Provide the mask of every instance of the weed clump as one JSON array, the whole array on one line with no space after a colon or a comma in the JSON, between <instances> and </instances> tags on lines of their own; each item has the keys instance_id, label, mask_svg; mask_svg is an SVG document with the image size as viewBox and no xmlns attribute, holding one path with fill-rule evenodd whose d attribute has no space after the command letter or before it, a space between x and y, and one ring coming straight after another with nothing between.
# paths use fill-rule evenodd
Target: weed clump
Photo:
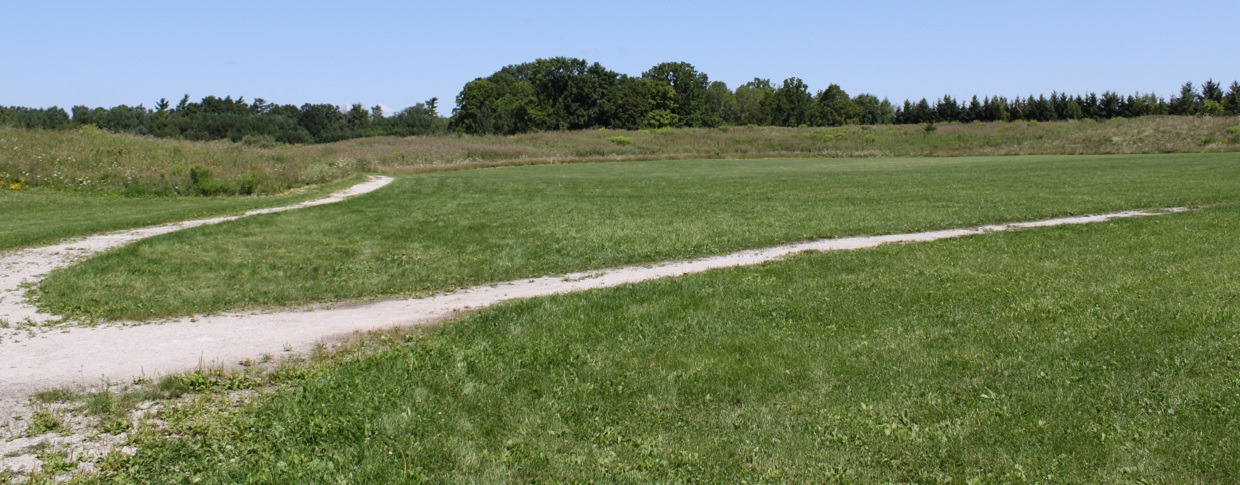
<instances>
[{"instance_id":1,"label":"weed clump","mask_svg":"<svg viewBox=\"0 0 1240 485\"><path fill-rule=\"evenodd\" d=\"M49 433L64 433L67 429L60 416L48 410L40 410L35 412L32 416L26 432L27 436L37 436Z\"/></svg>"},{"instance_id":2,"label":"weed clump","mask_svg":"<svg viewBox=\"0 0 1240 485\"><path fill-rule=\"evenodd\" d=\"M26 178L22 176L0 172L0 190L4 190L21 191L29 188Z\"/></svg>"}]
</instances>

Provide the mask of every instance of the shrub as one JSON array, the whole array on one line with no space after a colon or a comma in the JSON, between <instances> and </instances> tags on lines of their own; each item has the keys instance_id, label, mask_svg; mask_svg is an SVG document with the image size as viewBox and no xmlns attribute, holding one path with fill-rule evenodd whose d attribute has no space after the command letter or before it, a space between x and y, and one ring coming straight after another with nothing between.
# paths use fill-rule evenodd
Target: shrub
<instances>
[{"instance_id":1,"label":"shrub","mask_svg":"<svg viewBox=\"0 0 1240 485\"><path fill-rule=\"evenodd\" d=\"M276 148L279 144L278 142L273 136L262 134L256 135L245 135L241 140L242 144L258 148Z\"/></svg>"},{"instance_id":2,"label":"shrub","mask_svg":"<svg viewBox=\"0 0 1240 485\"><path fill-rule=\"evenodd\" d=\"M255 171L251 170L244 175L238 184L237 193L241 195L251 195L255 194L262 181L262 175Z\"/></svg>"},{"instance_id":3,"label":"shrub","mask_svg":"<svg viewBox=\"0 0 1240 485\"><path fill-rule=\"evenodd\" d=\"M209 169L200 165L195 165L189 168L190 192L200 195L217 195L223 191L223 187L219 182L215 181Z\"/></svg>"},{"instance_id":4,"label":"shrub","mask_svg":"<svg viewBox=\"0 0 1240 485\"><path fill-rule=\"evenodd\" d=\"M1225 114L1225 111L1221 103L1218 102L1211 99L1206 99L1201 102L1201 105L1197 113L1197 116L1207 117L1212 116L1221 116Z\"/></svg>"},{"instance_id":5,"label":"shrub","mask_svg":"<svg viewBox=\"0 0 1240 485\"><path fill-rule=\"evenodd\" d=\"M620 145L631 145L633 142L631 138L624 136L613 136L608 138L608 140L615 144Z\"/></svg>"}]
</instances>

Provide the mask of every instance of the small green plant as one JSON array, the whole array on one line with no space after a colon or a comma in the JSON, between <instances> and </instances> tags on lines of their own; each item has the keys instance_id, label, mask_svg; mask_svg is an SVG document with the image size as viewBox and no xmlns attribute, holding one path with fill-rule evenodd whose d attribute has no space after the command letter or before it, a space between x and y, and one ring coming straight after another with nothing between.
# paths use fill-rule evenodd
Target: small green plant
<instances>
[{"instance_id":1,"label":"small green plant","mask_svg":"<svg viewBox=\"0 0 1240 485\"><path fill-rule=\"evenodd\" d=\"M1240 126L1229 126L1226 130L1230 137L1229 141L1233 144L1240 144Z\"/></svg>"},{"instance_id":2,"label":"small green plant","mask_svg":"<svg viewBox=\"0 0 1240 485\"><path fill-rule=\"evenodd\" d=\"M1202 146L1207 146L1212 144L1219 143L1221 139L1218 135L1214 134L1209 134L1202 138L1199 143Z\"/></svg>"},{"instance_id":3,"label":"small green plant","mask_svg":"<svg viewBox=\"0 0 1240 485\"><path fill-rule=\"evenodd\" d=\"M933 122L928 122L924 128L925 133L930 134L930 133L934 133L938 129L938 125L937 124Z\"/></svg>"},{"instance_id":4,"label":"small green plant","mask_svg":"<svg viewBox=\"0 0 1240 485\"><path fill-rule=\"evenodd\" d=\"M37 392L33 397L35 401L46 404L60 402L66 402L74 400L81 396L80 394L67 388L58 388Z\"/></svg>"},{"instance_id":5,"label":"small green plant","mask_svg":"<svg viewBox=\"0 0 1240 485\"><path fill-rule=\"evenodd\" d=\"M77 467L77 463L69 458L67 454L63 451L56 451L43 454L41 457L42 464L41 473L45 475L55 475L67 472Z\"/></svg>"},{"instance_id":6,"label":"small green plant","mask_svg":"<svg viewBox=\"0 0 1240 485\"><path fill-rule=\"evenodd\" d=\"M180 376L183 386L191 392L223 392L254 388L255 378L244 372L226 373L221 370L198 370Z\"/></svg>"},{"instance_id":7,"label":"small green plant","mask_svg":"<svg viewBox=\"0 0 1240 485\"><path fill-rule=\"evenodd\" d=\"M114 435L130 431L132 428L132 423L127 419L123 417L116 417L102 420L100 424L100 429L103 433Z\"/></svg>"},{"instance_id":8,"label":"small green plant","mask_svg":"<svg viewBox=\"0 0 1240 485\"><path fill-rule=\"evenodd\" d=\"M26 433L29 436L37 436L49 433L64 433L66 429L61 417L51 411L44 409L40 409L32 414L30 423Z\"/></svg>"},{"instance_id":9,"label":"small green plant","mask_svg":"<svg viewBox=\"0 0 1240 485\"><path fill-rule=\"evenodd\" d=\"M626 136L612 136L607 139L617 145L630 145L634 142L632 139Z\"/></svg>"}]
</instances>

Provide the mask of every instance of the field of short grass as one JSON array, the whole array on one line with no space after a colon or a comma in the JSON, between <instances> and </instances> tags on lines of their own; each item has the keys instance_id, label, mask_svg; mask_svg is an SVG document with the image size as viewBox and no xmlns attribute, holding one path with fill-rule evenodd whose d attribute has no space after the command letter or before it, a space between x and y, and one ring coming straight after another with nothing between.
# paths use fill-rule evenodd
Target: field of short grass
<instances>
[{"instance_id":1,"label":"field of short grass","mask_svg":"<svg viewBox=\"0 0 1240 485\"><path fill-rule=\"evenodd\" d=\"M895 233L1131 209L1236 202L1240 163L1235 154L838 159L696 160L515 167L406 176L384 190L341 204L284 213L180 232L133 244L53 274L38 287L38 304L55 313L110 319L144 318L341 300L420 295L464 286L588 269L715 254L794 241L859 234Z\"/></svg>"},{"instance_id":2,"label":"field of short grass","mask_svg":"<svg viewBox=\"0 0 1240 485\"><path fill-rule=\"evenodd\" d=\"M274 196L228 197L123 197L112 194L34 188L18 191L0 190L0 213L5 222L0 225L0 251L53 242L65 238L237 212L258 208L290 204L322 195L351 183L359 182L362 177L352 177L342 181Z\"/></svg>"},{"instance_id":3,"label":"field of short grass","mask_svg":"<svg viewBox=\"0 0 1240 485\"><path fill-rule=\"evenodd\" d=\"M1181 214L814 255L750 268L736 268L600 291L509 303L450 322L381 352L282 377L286 390L232 411L209 402L166 411L167 434L140 434L136 457L114 456L95 480L146 483L506 482L905 483L1234 483L1240 480L1240 379L1240 251L1240 208L1229 204ZM1201 191L1153 192L1153 183L1124 189L1166 202L1214 199L1210 184L1194 181ZM1045 167L1070 182L1078 161ZM1157 177L1167 188L1189 181L1163 174ZM1051 194L1066 208L1081 202L1063 194ZM1121 202L1122 194L1108 193L1100 203Z\"/></svg>"}]
</instances>

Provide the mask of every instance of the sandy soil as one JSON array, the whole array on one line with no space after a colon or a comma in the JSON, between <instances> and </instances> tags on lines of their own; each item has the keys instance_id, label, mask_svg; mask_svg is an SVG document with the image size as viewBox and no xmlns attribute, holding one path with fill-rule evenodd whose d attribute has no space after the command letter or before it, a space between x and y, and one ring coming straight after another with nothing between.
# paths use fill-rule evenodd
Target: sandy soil
<instances>
[{"instance_id":1,"label":"sandy soil","mask_svg":"<svg viewBox=\"0 0 1240 485\"><path fill-rule=\"evenodd\" d=\"M830 251L868 248L890 243L917 242L1028 228L1099 222L1117 218L1151 216L1187 210L1180 208L1157 211L1135 211L919 233L830 239L741 252L699 259L601 270L484 285L425 298L384 301L336 308L256 314L240 313L182 318L156 324L58 328L51 331L7 335L0 345L0 399L19 398L45 388L127 381L189 371L204 365L232 366L243 360L259 358L265 354L279 356L288 351L305 351L322 341L342 338L356 332L439 321L463 310L488 306L507 300L588 290L727 267L750 265L776 260L805 251ZM64 266L81 255L59 256L64 251L41 248L23 251ZM95 244L114 246L104 235ZM45 273L51 268L43 267L30 272ZM9 313L17 306L6 301Z\"/></svg>"}]
</instances>

